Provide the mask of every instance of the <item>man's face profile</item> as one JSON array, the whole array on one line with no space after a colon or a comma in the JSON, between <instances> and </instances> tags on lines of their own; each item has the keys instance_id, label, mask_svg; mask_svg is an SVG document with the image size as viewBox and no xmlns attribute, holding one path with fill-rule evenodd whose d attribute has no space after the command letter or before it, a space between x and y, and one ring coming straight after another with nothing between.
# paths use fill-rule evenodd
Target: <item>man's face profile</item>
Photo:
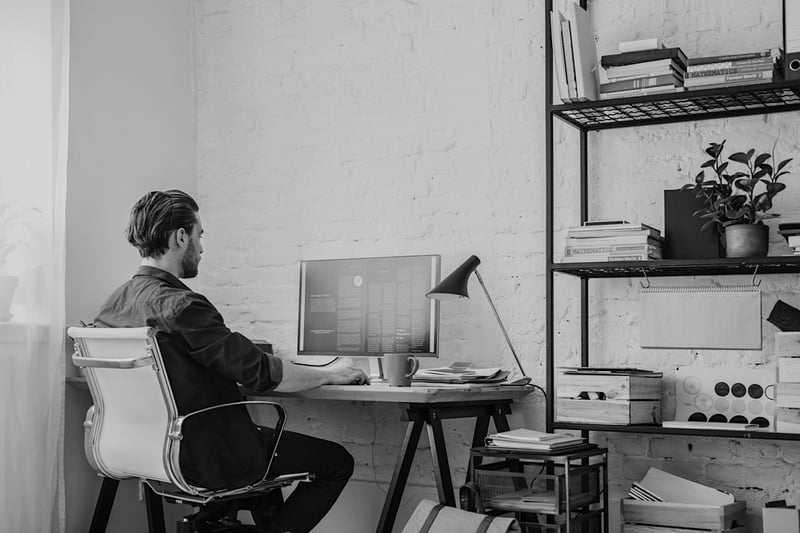
<instances>
[{"instance_id":1,"label":"man's face profile","mask_svg":"<svg viewBox=\"0 0 800 533\"><path fill-rule=\"evenodd\" d=\"M195 278L198 274L198 267L203 249L200 241L203 231L201 223L198 216L196 223L193 226L188 234L188 244L181 259L182 278L186 279Z\"/></svg>"}]
</instances>

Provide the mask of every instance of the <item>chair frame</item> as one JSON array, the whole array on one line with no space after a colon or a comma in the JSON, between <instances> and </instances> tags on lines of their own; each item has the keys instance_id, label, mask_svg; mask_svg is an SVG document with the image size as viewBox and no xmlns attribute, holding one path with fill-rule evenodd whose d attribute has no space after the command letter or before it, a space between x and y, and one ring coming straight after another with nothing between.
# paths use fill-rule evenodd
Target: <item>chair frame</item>
<instances>
[{"instance_id":1,"label":"chair frame","mask_svg":"<svg viewBox=\"0 0 800 533\"><path fill-rule=\"evenodd\" d=\"M115 480L137 478L155 494L175 503L186 503L196 506L204 506L210 503L261 494L289 485L297 481L310 481L314 476L307 472L292 474L269 478L269 472L286 423L286 410L276 402L261 400L245 400L212 406L183 415L178 413L171 387L166 375L154 328L116 328L70 327L67 334L73 338L75 351L72 357L73 363L84 370L94 404L88 410L83 424L85 429L84 450L90 466L102 476ZM269 458L265 473L261 479L246 486L217 490L190 484L182 474L179 461L181 441L184 437L182 429L187 419L210 411L244 405L258 407L273 407L278 417L272 441L267 452ZM126 472L123 466L106 464L98 448L99 437L103 431L106 414L106 405L96 371L123 371L150 366L158 383L167 413L167 426L164 430L162 452L163 479L146 478ZM122 358L104 358L91 356L88 339L117 339L129 341L142 340L145 354ZM116 486L112 489L104 484L98 503L96 516L105 493L106 516L110 510L109 493L112 503ZM148 516L150 530L154 530L152 517ZM148 512L153 503L148 496ZM103 522L101 532L106 527ZM163 516L161 522L163 531Z\"/></svg>"}]
</instances>

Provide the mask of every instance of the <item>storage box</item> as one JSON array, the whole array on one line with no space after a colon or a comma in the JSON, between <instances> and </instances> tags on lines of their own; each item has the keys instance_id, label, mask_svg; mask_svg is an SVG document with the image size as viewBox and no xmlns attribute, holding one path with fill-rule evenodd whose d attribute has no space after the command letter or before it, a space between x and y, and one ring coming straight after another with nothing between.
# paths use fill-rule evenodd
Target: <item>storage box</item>
<instances>
[{"instance_id":1,"label":"storage box","mask_svg":"<svg viewBox=\"0 0 800 533\"><path fill-rule=\"evenodd\" d=\"M661 376L655 376L588 374L571 374L561 373L558 378L556 391L559 398L574 399L579 398L582 393L597 393L607 400L661 400Z\"/></svg>"},{"instance_id":2,"label":"storage box","mask_svg":"<svg viewBox=\"0 0 800 533\"><path fill-rule=\"evenodd\" d=\"M629 529L623 529L626 533L639 532L681 531L683 527L696 533L700 530L718 532L726 531L746 532L746 502L740 501L721 506L682 504L663 502L642 501L630 499L621 499L622 520ZM661 526L666 529L647 528L643 526Z\"/></svg>"},{"instance_id":3,"label":"storage box","mask_svg":"<svg viewBox=\"0 0 800 533\"><path fill-rule=\"evenodd\" d=\"M622 524L622 533L698 533L722 531L722 533L747 533L747 527L745 526L738 527L726 530L703 530L683 528L678 528L666 526L657 526L638 524Z\"/></svg>"},{"instance_id":4,"label":"storage box","mask_svg":"<svg viewBox=\"0 0 800 533\"><path fill-rule=\"evenodd\" d=\"M800 357L800 332L777 332L774 337L775 343L775 354L779 357Z\"/></svg>"},{"instance_id":5,"label":"storage box","mask_svg":"<svg viewBox=\"0 0 800 533\"><path fill-rule=\"evenodd\" d=\"M789 433L800 433L800 409L779 407L775 411L775 422L774 426L776 432Z\"/></svg>"},{"instance_id":6,"label":"storage box","mask_svg":"<svg viewBox=\"0 0 800 533\"><path fill-rule=\"evenodd\" d=\"M782 408L800 408L800 383L778 382L775 386L775 398L776 406Z\"/></svg>"},{"instance_id":7,"label":"storage box","mask_svg":"<svg viewBox=\"0 0 800 533\"><path fill-rule=\"evenodd\" d=\"M796 509L769 507L765 507L762 512L763 526L764 533L796 533L800 532L800 510Z\"/></svg>"},{"instance_id":8,"label":"storage box","mask_svg":"<svg viewBox=\"0 0 800 533\"><path fill-rule=\"evenodd\" d=\"M571 422L630 425L637 424L661 424L661 400L588 400L557 398L555 408L555 420L561 422Z\"/></svg>"},{"instance_id":9,"label":"storage box","mask_svg":"<svg viewBox=\"0 0 800 533\"><path fill-rule=\"evenodd\" d=\"M778 357L777 380L781 382L791 382L796 383L800 382L800 356L794 357Z\"/></svg>"}]
</instances>

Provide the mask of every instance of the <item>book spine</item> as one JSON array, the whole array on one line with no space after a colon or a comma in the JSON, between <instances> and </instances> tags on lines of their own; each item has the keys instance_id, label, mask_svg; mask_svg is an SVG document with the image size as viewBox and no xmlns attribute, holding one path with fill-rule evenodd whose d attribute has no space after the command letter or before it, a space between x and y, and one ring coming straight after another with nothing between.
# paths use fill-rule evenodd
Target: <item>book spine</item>
<instances>
[{"instance_id":1,"label":"book spine","mask_svg":"<svg viewBox=\"0 0 800 533\"><path fill-rule=\"evenodd\" d=\"M565 256L569 256L601 254L615 254L619 253L632 254L651 254L656 252L657 248L651 245L623 244L618 245L592 246L591 245L583 246L569 246L565 248Z\"/></svg>"},{"instance_id":2,"label":"book spine","mask_svg":"<svg viewBox=\"0 0 800 533\"><path fill-rule=\"evenodd\" d=\"M697 71L687 71L685 75L685 79L724 75L749 73L756 72L772 72L772 64L767 65L761 65L746 67L736 67L712 69Z\"/></svg>"},{"instance_id":3,"label":"book spine","mask_svg":"<svg viewBox=\"0 0 800 533\"><path fill-rule=\"evenodd\" d=\"M754 80L771 79L773 74L771 70L769 71L765 71L736 74L729 74L713 76L708 76L697 78L688 78L684 81L685 86L695 86L709 84L713 84Z\"/></svg>"},{"instance_id":4,"label":"book spine","mask_svg":"<svg viewBox=\"0 0 800 533\"><path fill-rule=\"evenodd\" d=\"M764 68L773 66L774 62L772 58L768 57L769 58L763 58L747 60L720 62L687 66L687 72L695 72L718 69L729 68L738 68L751 67L755 68L760 67Z\"/></svg>"},{"instance_id":5,"label":"book spine","mask_svg":"<svg viewBox=\"0 0 800 533\"><path fill-rule=\"evenodd\" d=\"M659 259L646 253L636 254L630 254L620 253L618 254L591 254L576 256L565 256L562 261L563 263L600 262L631 261L641 261Z\"/></svg>"},{"instance_id":6,"label":"book spine","mask_svg":"<svg viewBox=\"0 0 800 533\"><path fill-rule=\"evenodd\" d=\"M583 237L567 237L565 247L605 246L632 245L645 246L643 245L661 246L661 241L657 238L651 236L643 233L640 235L628 235L616 237L593 237L589 236Z\"/></svg>"},{"instance_id":7,"label":"book spine","mask_svg":"<svg viewBox=\"0 0 800 533\"><path fill-rule=\"evenodd\" d=\"M765 51L737 54L689 58L687 62L690 65L694 65L703 64L745 60L762 58L767 57L771 57L771 53L770 49Z\"/></svg>"},{"instance_id":8,"label":"book spine","mask_svg":"<svg viewBox=\"0 0 800 533\"><path fill-rule=\"evenodd\" d=\"M671 74L658 76L634 78L629 80L618 81L606 83L600 85L600 92L609 92L621 90L626 90L644 88L658 86L681 86L681 81Z\"/></svg>"},{"instance_id":9,"label":"book spine","mask_svg":"<svg viewBox=\"0 0 800 533\"><path fill-rule=\"evenodd\" d=\"M624 98L657 94L663 94L683 91L683 87L677 87L665 86L663 87L656 87L640 89L636 89L603 93L600 94L600 99L605 100L609 99Z\"/></svg>"},{"instance_id":10,"label":"book spine","mask_svg":"<svg viewBox=\"0 0 800 533\"><path fill-rule=\"evenodd\" d=\"M668 48L631 52L618 54L606 55L601 57L601 66L604 68L615 66L622 66L664 59L671 59L685 66L687 58L680 48Z\"/></svg>"}]
</instances>

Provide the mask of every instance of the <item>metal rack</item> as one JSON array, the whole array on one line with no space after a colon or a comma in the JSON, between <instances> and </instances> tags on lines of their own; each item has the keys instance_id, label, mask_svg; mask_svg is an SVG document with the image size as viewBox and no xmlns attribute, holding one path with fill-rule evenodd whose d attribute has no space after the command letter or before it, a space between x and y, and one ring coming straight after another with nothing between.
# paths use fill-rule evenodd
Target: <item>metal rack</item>
<instances>
[{"instance_id":1,"label":"metal rack","mask_svg":"<svg viewBox=\"0 0 800 533\"><path fill-rule=\"evenodd\" d=\"M554 281L556 274L574 276L580 284L581 366L589 366L588 288L591 279L675 276L770 274L800 273L800 257L776 257L737 259L669 260L598 263L554 263L554 126L556 118L577 129L579 134L580 202L579 208L580 222L588 220L588 154L589 132L606 129L714 119L759 114L768 114L800 110L800 80L789 81L620 99L553 105L553 55L549 14L552 9L552 0L546 0L545 43L546 169L546 391L546 430L563 429L576 429L584 431L610 431L712 436L780 440L800 440L800 435L762 432L723 432L708 430L665 429L659 426L613 426L594 424L554 423L555 372L554 349ZM585 9L587 0L581 0L581 4Z\"/></svg>"}]
</instances>

